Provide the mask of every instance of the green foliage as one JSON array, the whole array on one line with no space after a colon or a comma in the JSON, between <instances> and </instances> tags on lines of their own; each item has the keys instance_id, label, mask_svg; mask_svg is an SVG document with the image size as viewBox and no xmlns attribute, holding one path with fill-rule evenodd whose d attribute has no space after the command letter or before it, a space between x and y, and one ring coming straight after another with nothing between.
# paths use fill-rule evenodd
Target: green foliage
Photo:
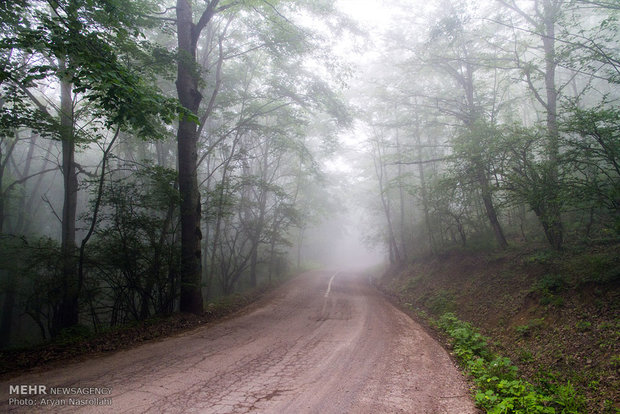
<instances>
[{"instance_id":1,"label":"green foliage","mask_svg":"<svg viewBox=\"0 0 620 414\"><path fill-rule=\"evenodd\" d=\"M416 275L418 276L408 278L406 283L403 287L402 289L406 291L415 289L419 284L423 277L423 275Z\"/></svg>"},{"instance_id":2,"label":"green foliage","mask_svg":"<svg viewBox=\"0 0 620 414\"><path fill-rule=\"evenodd\" d=\"M543 305L550 305L560 307L564 305L564 297L558 295L566 289L568 284L562 276L555 274L546 274L533 285L532 290L539 293L541 296L540 303Z\"/></svg>"},{"instance_id":3,"label":"green foliage","mask_svg":"<svg viewBox=\"0 0 620 414\"><path fill-rule=\"evenodd\" d=\"M62 329L56 337L54 337L54 343L60 345L67 345L75 343L87 339L92 336L92 330L87 326L80 324L76 325Z\"/></svg>"},{"instance_id":4,"label":"green foliage","mask_svg":"<svg viewBox=\"0 0 620 414\"><path fill-rule=\"evenodd\" d=\"M499 241L502 228L511 242L537 240L542 232L551 246L558 251L575 238L615 240L620 232L620 114L617 85L620 74L618 60L618 9L613 0L588 2L587 12L580 1L553 2L554 6L536 8L531 2L503 1L504 7L493 10L498 25L483 23L478 13L488 14L491 10L479 10L462 1L444 2L426 16L426 35L422 36L404 26L394 31L394 37L408 46L400 50L396 41L394 53L377 63L377 68L390 67L388 74L375 73L383 86L371 92L369 122L375 130L372 140L377 140L387 179L408 190L411 198L405 199L391 188L384 192L393 207L393 222L404 210L408 220L422 222L413 231L403 228L410 240L402 239L403 248L411 252L427 244L431 253L455 244L470 245L474 233L483 234L488 241L494 234ZM550 81L563 70L569 70L573 77L566 86ZM408 14L403 8L403 19L414 27L419 13ZM554 23L556 37L545 33L545 20ZM498 36L497 42L483 43L484 35ZM522 36L513 24L533 36ZM514 59L513 66L503 64ZM545 46L545 53L535 53ZM467 62L460 66L453 62Z\"/></svg>"},{"instance_id":5,"label":"green foliage","mask_svg":"<svg viewBox=\"0 0 620 414\"><path fill-rule=\"evenodd\" d=\"M617 257L613 252L602 252L600 253L594 253L587 255L582 255L568 260L567 266L578 275L578 283L582 283L593 282L599 284L603 284L611 282L620 278L620 262Z\"/></svg>"},{"instance_id":6,"label":"green foliage","mask_svg":"<svg viewBox=\"0 0 620 414\"><path fill-rule=\"evenodd\" d=\"M536 282L533 286L533 290L538 291L545 293L551 293L553 294L562 292L567 286L565 279L561 276L556 274L546 274Z\"/></svg>"},{"instance_id":7,"label":"green foliage","mask_svg":"<svg viewBox=\"0 0 620 414\"><path fill-rule=\"evenodd\" d=\"M554 401L557 404L561 407L559 412L563 414L579 414L584 412L585 406L585 401L583 397L577 393L570 381L569 380L566 384L557 386L555 390Z\"/></svg>"},{"instance_id":8,"label":"green foliage","mask_svg":"<svg viewBox=\"0 0 620 414\"><path fill-rule=\"evenodd\" d=\"M488 413L503 414L520 414L533 413L546 414L563 413L567 414L582 413L585 407L585 399L579 395L570 382L559 385L553 376L542 382L542 388L538 388L526 381L519 378L517 369L508 358L494 355L487 350L487 338L483 337L471 324L461 321L452 313L446 313L439 318L438 325L442 330L448 334L454 349L454 353L472 377L477 388L475 398L476 404Z\"/></svg>"},{"instance_id":9,"label":"green foliage","mask_svg":"<svg viewBox=\"0 0 620 414\"><path fill-rule=\"evenodd\" d=\"M432 216L435 222L458 236L460 243L463 247L472 245L471 237L482 229L481 218L473 214L471 208L477 201L478 193L476 189L471 187L470 179L465 176L463 171L457 168L455 170L437 179L432 181L428 187L428 201ZM460 165L460 159L455 161L454 167ZM413 188L416 192L420 190ZM477 240L479 245L481 240Z\"/></svg>"},{"instance_id":10,"label":"green foliage","mask_svg":"<svg viewBox=\"0 0 620 414\"><path fill-rule=\"evenodd\" d=\"M461 321L452 313L444 313L439 319L438 326L450 335L455 352L462 361L467 362L475 357L488 356L487 345L488 338L484 337L473 328L471 324Z\"/></svg>"},{"instance_id":11,"label":"green foliage","mask_svg":"<svg viewBox=\"0 0 620 414\"><path fill-rule=\"evenodd\" d=\"M583 208L599 208L608 209L617 213L620 209L620 122L620 110L615 104L604 101L595 107L587 109L581 109L578 102L570 102L565 108L565 118L562 125L566 150L565 157L572 171L571 178L572 197L570 199L573 205Z\"/></svg>"},{"instance_id":12,"label":"green foliage","mask_svg":"<svg viewBox=\"0 0 620 414\"><path fill-rule=\"evenodd\" d=\"M155 20L144 19L145 15L155 8L146 1L95 0L63 0L51 3L41 2L25 2L13 8L0 7L0 16L13 24L0 26L0 55L7 62L0 69L0 94L9 98L0 109L0 128L30 127L52 136L57 135L58 127L49 112L39 106L27 89L36 86L38 82L63 79L72 83L74 92L82 95L89 104L92 115L109 128L119 125L136 131L143 137L158 137L162 135L161 122L171 123L183 110L175 100L164 97L154 84L152 68L162 69L156 63L163 54L144 40L141 30Z\"/></svg>"},{"instance_id":13,"label":"green foliage","mask_svg":"<svg viewBox=\"0 0 620 414\"><path fill-rule=\"evenodd\" d=\"M110 325L145 319L154 314L158 315L171 313L176 293L176 280L174 276L178 265L179 255L175 232L177 224L176 210L179 195L175 187L176 171L156 166L148 166L130 176L111 180L105 187L102 199L100 219L92 245L88 250L89 268L88 288L92 291L91 300L100 303L98 308L107 310Z\"/></svg>"},{"instance_id":14,"label":"green foliage","mask_svg":"<svg viewBox=\"0 0 620 414\"><path fill-rule=\"evenodd\" d=\"M532 352L527 350L523 350L520 352L519 359L519 360L526 363L534 360L534 356Z\"/></svg>"},{"instance_id":15,"label":"green foliage","mask_svg":"<svg viewBox=\"0 0 620 414\"><path fill-rule=\"evenodd\" d=\"M550 305L556 307L562 307L564 304L564 299L562 296L550 294L544 294L544 295L540 300L540 304L543 305Z\"/></svg>"},{"instance_id":16,"label":"green foliage","mask_svg":"<svg viewBox=\"0 0 620 414\"><path fill-rule=\"evenodd\" d=\"M549 251L550 250L537 249L535 252L527 256L523 260L523 264L550 264L553 259L556 255L555 252Z\"/></svg>"},{"instance_id":17,"label":"green foliage","mask_svg":"<svg viewBox=\"0 0 620 414\"><path fill-rule=\"evenodd\" d=\"M515 327L515 331L520 335L524 337L527 337L531 335L533 331L537 330L544 326L544 318L537 318L539 319L534 319L528 322L527 324L518 326Z\"/></svg>"},{"instance_id":18,"label":"green foliage","mask_svg":"<svg viewBox=\"0 0 620 414\"><path fill-rule=\"evenodd\" d=\"M555 156L549 157L548 138L545 130L538 128L527 128L519 126L511 126L505 130L503 134L498 135L499 141L496 145L497 150L504 155L502 170L505 175L502 184L508 200L511 204L520 205L525 204L533 211L538 218L549 243L556 251L561 249L563 238L562 224L560 218L560 213L566 209L570 196L570 185L567 178L570 167Z\"/></svg>"},{"instance_id":19,"label":"green foliage","mask_svg":"<svg viewBox=\"0 0 620 414\"><path fill-rule=\"evenodd\" d=\"M558 45L558 50L563 57L567 66L577 70L586 71L590 73L595 73L600 77L605 79L611 84L620 84L619 62L618 49L613 47L617 42L619 30L619 8L616 0L600 0L589 3L598 6L591 15L592 23L579 29L578 35L573 38L578 42L571 42L567 44ZM579 25L578 19L573 19L572 24ZM576 10L581 9L577 6Z\"/></svg>"},{"instance_id":20,"label":"green foliage","mask_svg":"<svg viewBox=\"0 0 620 414\"><path fill-rule=\"evenodd\" d=\"M23 257L23 264L20 270L23 276L21 281L23 284L20 290L20 299L25 313L32 318L39 328L42 338L46 338L50 334L54 334L53 324L62 302L65 288L62 284L62 259L60 243L48 238L42 238L28 242L24 247L19 256L12 257Z\"/></svg>"},{"instance_id":21,"label":"green foliage","mask_svg":"<svg viewBox=\"0 0 620 414\"><path fill-rule=\"evenodd\" d=\"M579 320L581 321L577 321L575 325L575 329L580 332L583 332L590 331L592 327L592 323L588 321Z\"/></svg>"},{"instance_id":22,"label":"green foliage","mask_svg":"<svg viewBox=\"0 0 620 414\"><path fill-rule=\"evenodd\" d=\"M432 313L436 315L440 315L446 312L450 312L455 310L456 305L454 302L454 297L452 293L446 290L440 290L429 297L426 301L426 306Z\"/></svg>"},{"instance_id":23,"label":"green foliage","mask_svg":"<svg viewBox=\"0 0 620 414\"><path fill-rule=\"evenodd\" d=\"M28 243L26 239L8 235L0 234L0 269L12 272L19 271L21 265L23 265L22 261L15 259L23 257L23 252L27 247ZM0 286L1 291L3 291L4 286Z\"/></svg>"}]
</instances>

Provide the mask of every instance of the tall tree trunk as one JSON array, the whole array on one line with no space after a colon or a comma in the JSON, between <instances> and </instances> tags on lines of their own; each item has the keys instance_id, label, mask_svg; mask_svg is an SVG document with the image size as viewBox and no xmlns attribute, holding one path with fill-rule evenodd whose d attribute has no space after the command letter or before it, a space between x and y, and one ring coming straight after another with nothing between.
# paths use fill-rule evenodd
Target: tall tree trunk
<instances>
[{"instance_id":1,"label":"tall tree trunk","mask_svg":"<svg viewBox=\"0 0 620 414\"><path fill-rule=\"evenodd\" d=\"M61 282L62 296L52 323L52 335L57 334L60 330L77 324L79 316L78 298L79 292L77 276L76 245L76 220L78 185L75 160L75 139L73 119L72 85L67 79L61 79L60 129L62 150L62 166L64 195L62 215L61 245L62 265L62 278ZM65 63L61 62L61 69Z\"/></svg>"},{"instance_id":2,"label":"tall tree trunk","mask_svg":"<svg viewBox=\"0 0 620 414\"><path fill-rule=\"evenodd\" d=\"M2 234L4 230L5 216L5 198L8 198L9 192L4 189L4 174L6 166L8 165L9 155L4 155L2 152L2 147L0 147L0 234Z\"/></svg>"},{"instance_id":3,"label":"tall tree trunk","mask_svg":"<svg viewBox=\"0 0 620 414\"><path fill-rule=\"evenodd\" d=\"M5 227L4 227L6 218L5 211L6 203L10 194L10 187L4 185L4 174L7 169L9 162L12 158L12 154L19 140L18 130L14 131L14 138L11 142L7 144L7 150L6 154L3 154L1 145L0 148L0 235L4 232ZM29 157L27 160L28 165L32 156L29 150ZM5 136L2 140L3 141L9 137ZM30 148L34 148L32 144Z\"/></svg>"},{"instance_id":4,"label":"tall tree trunk","mask_svg":"<svg viewBox=\"0 0 620 414\"><path fill-rule=\"evenodd\" d=\"M203 271L203 276L205 283L204 289L205 293L204 297L205 301L209 301L212 292L213 274L210 270L209 257L209 249L211 241L211 225L208 221L204 224L203 243L202 250L203 248L203 265L202 263ZM206 169L208 176L204 187L207 193L211 193L211 184L212 176L210 166L211 156L206 156ZM210 211L213 207L208 204L205 204L207 216L211 215Z\"/></svg>"},{"instance_id":5,"label":"tall tree trunk","mask_svg":"<svg viewBox=\"0 0 620 414\"><path fill-rule=\"evenodd\" d=\"M559 13L559 5L550 0L545 0L543 5L544 21L544 34L542 38L545 56L545 75L546 105L546 123L548 139L548 160L550 164L549 176L550 186L549 191L546 195L548 199L548 211L543 216L545 221L543 225L548 240L553 248L558 250L562 249L563 239L563 226L561 218L561 204L559 191L558 168L559 146L559 134L557 118L557 107L558 93L555 82L556 61L555 44L555 20Z\"/></svg>"},{"instance_id":6,"label":"tall tree trunk","mask_svg":"<svg viewBox=\"0 0 620 414\"><path fill-rule=\"evenodd\" d=\"M252 287L257 287L257 273L258 255L259 247L261 239L261 234L265 226L266 204L266 194L261 194L261 197L259 201L259 214L255 228L253 230L253 236L251 241L252 245L252 255L250 265L250 282Z\"/></svg>"},{"instance_id":7,"label":"tall tree trunk","mask_svg":"<svg viewBox=\"0 0 620 414\"><path fill-rule=\"evenodd\" d=\"M500 223L498 219L496 210L493 203L492 194L489 182L485 168L481 165L477 166L478 174L478 180L481 190L482 199L486 214L492 228L496 241L501 249L507 249L508 244Z\"/></svg>"},{"instance_id":8,"label":"tall tree trunk","mask_svg":"<svg viewBox=\"0 0 620 414\"><path fill-rule=\"evenodd\" d=\"M233 142L229 155L222 166L222 176L219 185L219 191L217 208L215 214L215 222L213 230L211 257L210 258L210 266L208 282L208 292L210 295L212 280L216 274L217 261L216 260L218 248L221 244L220 235L222 232L222 225L224 217L225 200L228 182L228 175L230 163L231 163L236 152L236 148L240 138L238 133ZM224 259L222 255L220 262L220 269L222 269L222 262ZM220 272L220 277L225 273Z\"/></svg>"},{"instance_id":9,"label":"tall tree trunk","mask_svg":"<svg viewBox=\"0 0 620 414\"><path fill-rule=\"evenodd\" d=\"M475 151L473 163L475 169L474 173L480 189L485 212L490 224L497 243L501 249L506 249L508 244L499 221L496 209L493 202L493 197L489 182L486 165L482 160L483 148L478 138L474 138L475 142ZM467 117L464 124L469 128L472 128L480 117L479 110L476 106L474 91L475 91L474 76L475 69L470 63L466 63L462 83L464 90L467 103ZM464 45L463 52L467 61L468 53L467 45ZM471 136L476 136L476 131L472 131Z\"/></svg>"},{"instance_id":10,"label":"tall tree trunk","mask_svg":"<svg viewBox=\"0 0 620 414\"><path fill-rule=\"evenodd\" d=\"M258 253L259 247L261 240L261 234L264 232L268 191L267 184L268 179L269 157L270 148L269 141L267 140L263 149L263 156L261 168L261 187L258 194L258 214L257 221L253 229L252 244L252 255L250 265L250 282L252 287L257 287L257 275Z\"/></svg>"},{"instance_id":11,"label":"tall tree trunk","mask_svg":"<svg viewBox=\"0 0 620 414\"><path fill-rule=\"evenodd\" d=\"M398 264L402 263L402 257L397 244L391 216L391 210L389 198L386 194L385 182L389 181L385 176L385 167L383 163L382 155L380 147L381 143L377 141L376 145L377 151L374 158L375 169L378 180L381 200L388 227L388 243L390 247L390 259L392 263Z\"/></svg>"},{"instance_id":12,"label":"tall tree trunk","mask_svg":"<svg viewBox=\"0 0 620 414\"><path fill-rule=\"evenodd\" d=\"M18 214L17 220L15 224L15 229L14 233L26 234L24 227L26 222L25 218L27 209L29 210L26 205L26 195L20 196L19 205L17 216ZM29 147L28 151L25 165L23 170L21 174L21 178L27 177L30 173L31 166L35 148L38 136L33 133L30 138ZM1 228L0 231L1 234Z\"/></svg>"},{"instance_id":13,"label":"tall tree trunk","mask_svg":"<svg viewBox=\"0 0 620 414\"><path fill-rule=\"evenodd\" d=\"M418 171L420 182L420 193L424 216L424 220L428 238L429 248L431 252L435 252L435 242L433 234L433 231L430 219L430 213L428 196L425 175L424 166L422 163L418 163ZM415 137L417 148L417 155L418 159L423 160L423 155L421 141L421 136L419 115L416 109L415 114Z\"/></svg>"},{"instance_id":14,"label":"tall tree trunk","mask_svg":"<svg viewBox=\"0 0 620 414\"><path fill-rule=\"evenodd\" d=\"M253 237L251 241L252 246L251 250L250 265L249 271L250 275L250 283L251 287L256 287L257 285L258 253L258 249L259 241Z\"/></svg>"},{"instance_id":15,"label":"tall tree trunk","mask_svg":"<svg viewBox=\"0 0 620 414\"><path fill-rule=\"evenodd\" d=\"M275 256L277 237L279 233L278 208L274 212L272 228L272 234L270 240L269 260L268 269L268 281L270 285L273 277L275 262L276 259Z\"/></svg>"},{"instance_id":16,"label":"tall tree trunk","mask_svg":"<svg viewBox=\"0 0 620 414\"><path fill-rule=\"evenodd\" d=\"M195 121L184 116L180 120L177 134L179 189L181 197L180 209L181 231L180 311L199 314L203 312L203 301L201 287L202 272L201 267L201 203L197 177L197 125ZM179 55L176 85L179 100L182 105L193 114L197 116L199 107L202 97L198 89L198 76L196 68L196 59L197 41L199 37L201 28L193 23L191 3L187 0L177 0L176 6L177 24L178 50Z\"/></svg>"},{"instance_id":17,"label":"tall tree trunk","mask_svg":"<svg viewBox=\"0 0 620 414\"><path fill-rule=\"evenodd\" d=\"M531 207L538 217L548 240L553 249L562 250L564 232L561 218L562 204L560 197L560 186L558 172L559 144L559 133L557 119L557 111L558 91L555 80L555 73L557 66L555 44L556 39L555 28L556 19L560 16L564 0L542 0L542 12L538 7L539 3L536 1L535 16L525 12L517 6L515 1L498 0L503 4L520 14L532 27L542 39L545 65L544 74L545 93L541 94L537 86L533 83L529 69L525 71L528 86L536 99L543 107L546 112L547 154L548 169L544 181L539 184L544 187L544 200L538 200Z\"/></svg>"},{"instance_id":18,"label":"tall tree trunk","mask_svg":"<svg viewBox=\"0 0 620 414\"><path fill-rule=\"evenodd\" d=\"M41 204L37 202L39 190L43 182L44 174L39 174L26 202L26 197L22 197L24 204L20 203L15 233L28 234L31 232L32 222L26 218L36 215L37 211ZM55 145L54 140L49 140L43 163L40 169L42 171L48 170L48 166L51 162L51 152ZM27 173L23 173L22 176L27 176ZM30 143L34 147L34 143Z\"/></svg>"},{"instance_id":19,"label":"tall tree trunk","mask_svg":"<svg viewBox=\"0 0 620 414\"><path fill-rule=\"evenodd\" d=\"M396 148L398 155L398 180L399 202L399 218L400 236L402 257L403 261L407 261L407 237L405 217L405 202L403 180L403 167L401 155L402 151L399 138L399 130L396 128Z\"/></svg>"}]
</instances>

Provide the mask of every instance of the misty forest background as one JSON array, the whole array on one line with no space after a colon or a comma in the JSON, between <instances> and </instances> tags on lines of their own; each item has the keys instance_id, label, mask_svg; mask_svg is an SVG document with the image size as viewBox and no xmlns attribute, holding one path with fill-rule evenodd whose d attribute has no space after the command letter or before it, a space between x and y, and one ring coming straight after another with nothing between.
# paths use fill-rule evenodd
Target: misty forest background
<instances>
[{"instance_id":1,"label":"misty forest background","mask_svg":"<svg viewBox=\"0 0 620 414\"><path fill-rule=\"evenodd\" d=\"M381 246L393 266L455 248L502 249L539 243L557 251L583 243L617 243L620 230L620 5L614 0L376 1L376 7L390 14L390 23L378 36L346 14L336 0L212 0L196 2L159 0L15 0L0 2L0 345L31 343L68 333L95 331L180 311L200 314L211 300L279 278L308 257L317 257L330 236L320 236L321 226L337 233L343 219L365 215L355 226L363 228L368 243Z\"/></svg>"}]
</instances>

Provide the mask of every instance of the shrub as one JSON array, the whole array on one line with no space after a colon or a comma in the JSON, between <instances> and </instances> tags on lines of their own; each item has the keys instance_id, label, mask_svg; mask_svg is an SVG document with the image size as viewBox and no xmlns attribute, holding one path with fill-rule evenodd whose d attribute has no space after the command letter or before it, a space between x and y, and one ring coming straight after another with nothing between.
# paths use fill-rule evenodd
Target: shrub
<instances>
[{"instance_id":1,"label":"shrub","mask_svg":"<svg viewBox=\"0 0 620 414\"><path fill-rule=\"evenodd\" d=\"M546 292L554 294L558 293L562 291L566 288L566 282L562 276L554 274L546 274L536 282L533 287L536 291Z\"/></svg>"},{"instance_id":2,"label":"shrub","mask_svg":"<svg viewBox=\"0 0 620 414\"><path fill-rule=\"evenodd\" d=\"M557 413L570 414L583 412L585 405L584 400L576 391L570 382L564 385L556 385L554 381L549 381L544 389L536 389L532 384L518 377L518 368L512 364L511 360L505 357L493 355L487 348L488 339L479 333L471 324L461 321L452 313L446 313L439 318L437 326L449 335L454 349L454 353L472 377L477 388L475 399L476 404L488 413L495 414L553 414ZM538 325L543 320L533 320L527 329Z\"/></svg>"},{"instance_id":3,"label":"shrub","mask_svg":"<svg viewBox=\"0 0 620 414\"><path fill-rule=\"evenodd\" d=\"M565 414L576 414L583 413L585 408L585 403L584 398L577 393L569 380L565 385L558 385L556 389L555 388L554 402L560 406L560 413Z\"/></svg>"},{"instance_id":4,"label":"shrub","mask_svg":"<svg viewBox=\"0 0 620 414\"><path fill-rule=\"evenodd\" d=\"M533 319L524 325L520 325L515 327L515 331L522 337L529 337L532 333L534 331L538 329L544 325L544 318L536 318L538 319Z\"/></svg>"},{"instance_id":5,"label":"shrub","mask_svg":"<svg viewBox=\"0 0 620 414\"><path fill-rule=\"evenodd\" d=\"M435 315L439 315L443 314L447 312L451 312L456 308L454 301L453 294L445 290L440 290L431 296L427 301L427 306L430 311Z\"/></svg>"}]
</instances>

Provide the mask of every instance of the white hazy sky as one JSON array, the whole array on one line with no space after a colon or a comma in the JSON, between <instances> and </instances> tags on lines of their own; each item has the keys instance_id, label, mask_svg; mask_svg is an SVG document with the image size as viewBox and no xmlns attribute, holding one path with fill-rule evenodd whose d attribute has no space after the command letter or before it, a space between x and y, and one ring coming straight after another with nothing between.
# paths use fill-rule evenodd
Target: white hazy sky
<instances>
[{"instance_id":1,"label":"white hazy sky","mask_svg":"<svg viewBox=\"0 0 620 414\"><path fill-rule=\"evenodd\" d=\"M356 20L368 26L377 28L388 26L390 19L390 8L385 1L379 0L337 0L336 4L339 9L349 15Z\"/></svg>"},{"instance_id":2,"label":"white hazy sky","mask_svg":"<svg viewBox=\"0 0 620 414\"><path fill-rule=\"evenodd\" d=\"M367 41L361 49L356 48L357 40L345 35L338 39L338 43L334 48L335 53L340 55L349 64L353 65L353 72L359 74L358 70L366 63L378 58L378 51L374 49L377 45L376 40L392 22L394 9L390 4L390 0L336 0L336 7L352 19L359 23L359 27L367 36ZM363 131L356 127L351 130L343 131L340 135L341 142L348 148L354 152L359 149L359 143L365 139ZM352 173L352 167L349 162L352 154L348 153L344 156L338 156L325 162L325 166L328 171L334 171Z\"/></svg>"}]
</instances>

